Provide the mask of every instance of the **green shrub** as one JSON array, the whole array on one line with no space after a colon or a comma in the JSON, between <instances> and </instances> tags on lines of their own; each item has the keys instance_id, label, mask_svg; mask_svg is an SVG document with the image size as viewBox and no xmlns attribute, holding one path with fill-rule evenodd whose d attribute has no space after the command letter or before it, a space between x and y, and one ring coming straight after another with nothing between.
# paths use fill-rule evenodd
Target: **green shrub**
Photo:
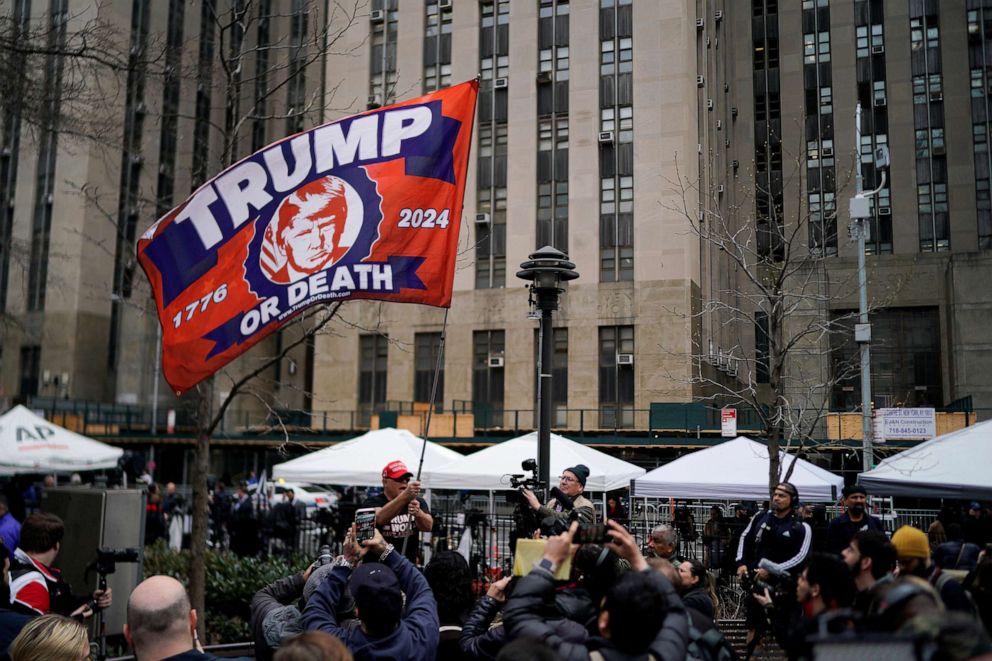
<instances>
[{"instance_id":1,"label":"green shrub","mask_svg":"<svg viewBox=\"0 0 992 661\"><path fill-rule=\"evenodd\" d=\"M209 644L228 643L251 640L250 619L250 604L255 593L273 581L304 569L310 560L302 555L288 559L279 557L257 558L241 558L229 552L218 553L208 549L206 557L206 591L205 595L206 617L205 625ZM145 548L144 565L144 576L167 575L174 577L188 587L189 581L190 554L188 550L177 552L170 550L162 540Z\"/></svg>"}]
</instances>

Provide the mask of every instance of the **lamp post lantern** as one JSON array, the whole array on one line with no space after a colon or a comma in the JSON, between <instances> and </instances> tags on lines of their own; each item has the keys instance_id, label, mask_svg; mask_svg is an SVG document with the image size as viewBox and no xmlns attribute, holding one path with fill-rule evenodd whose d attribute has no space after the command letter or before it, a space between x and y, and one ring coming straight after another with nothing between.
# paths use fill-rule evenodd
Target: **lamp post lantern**
<instances>
[{"instance_id":1,"label":"lamp post lantern","mask_svg":"<svg viewBox=\"0 0 992 661\"><path fill-rule=\"evenodd\" d=\"M546 487L550 487L550 436L552 396L551 391L551 358L553 349L551 319L553 311L558 310L562 283L578 278L574 263L568 261L567 255L551 246L546 246L533 253L520 265L521 269L516 275L520 279L530 281L531 304L540 314L539 336L540 346L538 361L538 374L537 407L539 411L538 426L538 463L539 479Z\"/></svg>"}]
</instances>

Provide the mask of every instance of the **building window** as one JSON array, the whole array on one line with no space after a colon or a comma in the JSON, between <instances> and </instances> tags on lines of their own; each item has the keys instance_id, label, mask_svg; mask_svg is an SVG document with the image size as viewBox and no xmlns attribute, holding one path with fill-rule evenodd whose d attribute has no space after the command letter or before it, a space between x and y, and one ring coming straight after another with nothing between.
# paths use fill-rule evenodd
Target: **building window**
<instances>
[{"instance_id":1,"label":"building window","mask_svg":"<svg viewBox=\"0 0 992 661\"><path fill-rule=\"evenodd\" d=\"M569 5L567 0L542 0L539 9L538 38L538 83L537 106L538 118L537 191L537 217L536 248L551 246L568 253L568 139L569 129L568 106L569 84Z\"/></svg>"},{"instance_id":2,"label":"building window","mask_svg":"<svg viewBox=\"0 0 992 661\"><path fill-rule=\"evenodd\" d=\"M473 335L473 388L472 395L475 426L479 428L503 427L505 337L504 331L476 331Z\"/></svg>"},{"instance_id":3,"label":"building window","mask_svg":"<svg viewBox=\"0 0 992 661\"><path fill-rule=\"evenodd\" d=\"M881 309L870 314L872 330L871 364L872 398L875 408L898 407L940 407L944 404L942 386L939 309L935 307ZM832 405L833 410L851 411L861 408L861 398L859 359L859 348L853 338L853 327L856 317L854 312L844 313L843 331L831 334L833 365L833 373L838 381L833 390Z\"/></svg>"},{"instance_id":4,"label":"building window","mask_svg":"<svg viewBox=\"0 0 992 661\"><path fill-rule=\"evenodd\" d=\"M601 0L600 19L600 231L600 282L632 281L634 277L633 220L633 51L632 40L633 6L631 0Z\"/></svg>"},{"instance_id":5,"label":"building window","mask_svg":"<svg viewBox=\"0 0 992 661\"><path fill-rule=\"evenodd\" d=\"M367 334L360 337L358 400L359 416L359 425L364 426L369 426L371 414L382 409L386 402L387 367L388 351L388 337L380 334Z\"/></svg>"},{"instance_id":6,"label":"building window","mask_svg":"<svg viewBox=\"0 0 992 661\"><path fill-rule=\"evenodd\" d=\"M20 383L19 394L23 397L31 397L39 395L40 377L40 361L41 347L36 345L22 346L20 352Z\"/></svg>"},{"instance_id":7,"label":"building window","mask_svg":"<svg viewBox=\"0 0 992 661\"><path fill-rule=\"evenodd\" d=\"M478 140L477 215L474 225L476 262L475 285L479 289L504 287L506 280L506 231L508 118L507 114L509 30L509 0L499 0L480 3L481 16L479 48L480 65L479 116Z\"/></svg>"},{"instance_id":8,"label":"building window","mask_svg":"<svg viewBox=\"0 0 992 661\"><path fill-rule=\"evenodd\" d=\"M430 403L435 368L437 364L440 349L441 333L415 333L414 376L414 401L420 403ZM435 402L438 409L442 406L444 399L444 366L442 361L439 369Z\"/></svg>"},{"instance_id":9,"label":"building window","mask_svg":"<svg viewBox=\"0 0 992 661\"><path fill-rule=\"evenodd\" d=\"M40 311L44 309L47 290L47 272L54 197L58 134L64 66L63 52L65 48L68 17L68 0L50 0L48 40L42 96L43 101L36 180L36 188L31 239L31 249L28 278L27 307L28 311Z\"/></svg>"},{"instance_id":10,"label":"building window","mask_svg":"<svg viewBox=\"0 0 992 661\"><path fill-rule=\"evenodd\" d=\"M256 117L252 122L252 152L256 152L267 145L266 124L265 118L268 114L268 98L269 94L268 81L269 58L271 45L270 28L271 0L259 0L258 7L258 21L256 30L255 69L254 94L254 109Z\"/></svg>"},{"instance_id":11,"label":"building window","mask_svg":"<svg viewBox=\"0 0 992 661\"><path fill-rule=\"evenodd\" d=\"M0 104L0 314L6 310L7 294L12 247L13 222L21 128L21 105L16 103ZM13 11L9 23L10 29L6 37L13 53L6 55L13 71L23 70L26 65L26 51L22 48L29 36L30 18L30 1L13 3ZM21 77L10 82L13 93L19 97L17 86L22 84L25 80Z\"/></svg>"},{"instance_id":12,"label":"building window","mask_svg":"<svg viewBox=\"0 0 992 661\"><path fill-rule=\"evenodd\" d=\"M436 0L426 0L425 7L425 20L423 92L426 93L438 90L451 84L451 41L453 13L453 3L447 3L443 6Z\"/></svg>"},{"instance_id":13,"label":"building window","mask_svg":"<svg viewBox=\"0 0 992 661\"><path fill-rule=\"evenodd\" d=\"M856 42L856 70L858 99L862 107L862 116L860 154L860 166L864 189L875 190L881 183L881 177L874 167L874 152L877 147L887 146L888 120L888 102L886 84L886 66L883 0L855 0L854 7ZM865 245L866 254L891 254L893 250L891 203L891 188L888 182L878 195L870 198L871 212L867 225L868 232Z\"/></svg>"},{"instance_id":14,"label":"building window","mask_svg":"<svg viewBox=\"0 0 992 661\"><path fill-rule=\"evenodd\" d=\"M752 55L753 67L755 195L756 242L759 256L764 260L779 261L784 258L785 231L783 220L783 169L779 57L778 0L752 0Z\"/></svg>"},{"instance_id":15,"label":"building window","mask_svg":"<svg viewBox=\"0 0 992 661\"><path fill-rule=\"evenodd\" d=\"M378 17L371 24L370 90L369 107L376 107L391 103L395 100L397 79L398 0L372 0L371 12Z\"/></svg>"},{"instance_id":16,"label":"building window","mask_svg":"<svg viewBox=\"0 0 992 661\"><path fill-rule=\"evenodd\" d=\"M769 329L769 318L768 313L760 310L755 312L754 317L755 326L754 330L755 334L755 379L756 383L769 383L770 379L770 352Z\"/></svg>"},{"instance_id":17,"label":"building window","mask_svg":"<svg viewBox=\"0 0 992 661\"><path fill-rule=\"evenodd\" d=\"M303 131L305 124L305 113L307 104L306 83L306 58L305 43L307 36L307 28L308 8L305 0L293 0L293 7L290 17L289 62L287 86L287 133L291 135Z\"/></svg>"},{"instance_id":18,"label":"building window","mask_svg":"<svg viewBox=\"0 0 992 661\"><path fill-rule=\"evenodd\" d=\"M805 133L807 148L807 208L809 220L809 242L811 254L821 256L836 255L838 250L835 194L835 166L833 146L833 101L831 84L830 11L828 0L803 2L804 48Z\"/></svg>"},{"instance_id":19,"label":"building window","mask_svg":"<svg viewBox=\"0 0 992 661\"><path fill-rule=\"evenodd\" d=\"M551 420L553 425L557 427L563 427L567 426L568 388L568 328L554 328L552 335L552 345L551 368L552 382L551 391L552 413ZM537 367L540 361L540 334L539 329L535 329L534 342L535 386L535 393L539 391L540 371ZM535 410L535 426L538 426L540 412Z\"/></svg>"},{"instance_id":20,"label":"building window","mask_svg":"<svg viewBox=\"0 0 992 661\"><path fill-rule=\"evenodd\" d=\"M632 428L634 424L634 326L609 326L599 328L599 383L600 427L605 429L614 428Z\"/></svg>"},{"instance_id":21,"label":"building window","mask_svg":"<svg viewBox=\"0 0 992 661\"><path fill-rule=\"evenodd\" d=\"M918 2L910 5L911 64L914 110L914 121L917 139L916 150L916 173L919 228L919 244L921 252L950 251L949 216L947 194L947 161L943 142L944 114L941 65L939 17L936 3Z\"/></svg>"},{"instance_id":22,"label":"building window","mask_svg":"<svg viewBox=\"0 0 992 661\"><path fill-rule=\"evenodd\" d=\"M176 156L178 141L177 133L181 83L180 71L183 40L183 24L185 16L185 2L181 0L169 0L168 20L166 37L165 66L163 73L163 94L160 127L159 165L157 187L156 216L161 217L174 206L174 187Z\"/></svg>"},{"instance_id":23,"label":"building window","mask_svg":"<svg viewBox=\"0 0 992 661\"><path fill-rule=\"evenodd\" d=\"M983 3L969 0L967 18L969 60L973 66L970 72L971 106L977 216L978 246L980 250L992 249L992 202L990 198L990 182L992 178L992 164L989 157L988 140L992 118L990 111L992 96L992 68L988 63L987 52L992 49L992 7L982 7Z\"/></svg>"},{"instance_id":24,"label":"building window","mask_svg":"<svg viewBox=\"0 0 992 661\"><path fill-rule=\"evenodd\" d=\"M191 190L195 190L206 181L208 172L210 122L211 118L213 77L212 76L216 34L215 13L215 0L203 0L200 13L200 24L196 95L195 102L192 159Z\"/></svg>"}]
</instances>

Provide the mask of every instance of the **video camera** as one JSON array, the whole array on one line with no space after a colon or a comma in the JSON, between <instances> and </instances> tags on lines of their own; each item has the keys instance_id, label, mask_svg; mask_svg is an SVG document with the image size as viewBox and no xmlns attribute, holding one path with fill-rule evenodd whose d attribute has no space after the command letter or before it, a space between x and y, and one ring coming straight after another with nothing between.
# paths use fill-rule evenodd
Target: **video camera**
<instances>
[{"instance_id":1,"label":"video camera","mask_svg":"<svg viewBox=\"0 0 992 661\"><path fill-rule=\"evenodd\" d=\"M755 594L762 595L766 589L774 602L781 603L784 598L793 596L795 589L794 581L790 573L778 564L763 558L758 562L758 569L763 569L769 573L768 581L751 578L748 574L741 579L741 585L744 590Z\"/></svg>"},{"instance_id":2,"label":"video camera","mask_svg":"<svg viewBox=\"0 0 992 661\"><path fill-rule=\"evenodd\" d=\"M105 547L97 549L97 557L86 569L86 574L90 571L95 570L99 575L104 576L115 573L117 563L135 563L139 562L140 556L140 549L136 548L130 548L118 549Z\"/></svg>"},{"instance_id":3,"label":"video camera","mask_svg":"<svg viewBox=\"0 0 992 661\"><path fill-rule=\"evenodd\" d=\"M521 464L522 469L531 473L530 478L523 474L512 474L506 475L509 479L511 487L516 490L524 488L536 491L546 486L539 479L537 474L538 470L537 461L532 458L523 461Z\"/></svg>"}]
</instances>

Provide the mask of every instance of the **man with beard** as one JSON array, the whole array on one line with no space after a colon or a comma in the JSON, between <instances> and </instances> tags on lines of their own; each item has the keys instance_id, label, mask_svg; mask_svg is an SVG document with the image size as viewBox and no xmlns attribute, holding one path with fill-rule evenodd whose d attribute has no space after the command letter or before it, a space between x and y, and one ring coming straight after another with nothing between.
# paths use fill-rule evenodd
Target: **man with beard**
<instances>
[{"instance_id":1,"label":"man with beard","mask_svg":"<svg viewBox=\"0 0 992 661\"><path fill-rule=\"evenodd\" d=\"M866 512L867 498L866 489L860 485L849 485L844 487L842 502L846 511L830 522L827 531L826 552L840 555L849 544L855 533L868 530L884 532L882 521Z\"/></svg>"},{"instance_id":2,"label":"man with beard","mask_svg":"<svg viewBox=\"0 0 992 661\"><path fill-rule=\"evenodd\" d=\"M900 576L915 576L926 580L936 589L947 610L958 611L977 617L977 610L972 600L961 584L949 574L944 572L931 562L929 543L926 533L909 525L900 527L893 535L891 541L896 550Z\"/></svg>"},{"instance_id":3,"label":"man with beard","mask_svg":"<svg viewBox=\"0 0 992 661\"><path fill-rule=\"evenodd\" d=\"M893 579L892 572L896 563L896 550L884 533L872 530L866 530L856 533L842 553L844 561L851 571L857 591L852 608L863 616L867 616L877 595L876 585L889 582Z\"/></svg>"}]
</instances>

